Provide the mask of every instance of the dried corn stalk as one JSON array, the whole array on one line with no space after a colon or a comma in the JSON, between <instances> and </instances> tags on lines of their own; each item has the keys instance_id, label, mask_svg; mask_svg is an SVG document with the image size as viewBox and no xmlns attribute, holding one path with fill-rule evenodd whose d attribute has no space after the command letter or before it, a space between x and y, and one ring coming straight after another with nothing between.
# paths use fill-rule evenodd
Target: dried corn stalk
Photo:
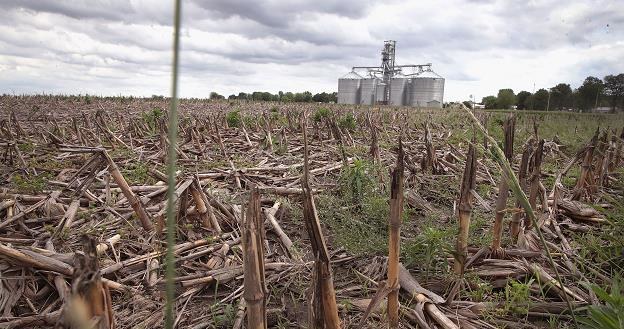
<instances>
[{"instance_id":1,"label":"dried corn stalk","mask_svg":"<svg viewBox=\"0 0 624 329\"><path fill-rule=\"evenodd\" d=\"M251 192L250 198L244 222L243 235L242 241L244 256L244 291L243 295L247 306L247 328L260 329L267 329L266 316L266 302L265 297L266 293L264 269L264 252L262 243L263 239L262 231L264 229L260 206L260 198L258 189L254 187Z\"/></svg>"},{"instance_id":2,"label":"dried corn stalk","mask_svg":"<svg viewBox=\"0 0 624 329\"><path fill-rule=\"evenodd\" d=\"M436 151L432 139L433 141L432 135L429 128L429 123L430 122L426 121L424 127L425 131L424 138L426 153L422 160L421 168L424 172L430 170L434 174L439 174L440 172L438 161L436 155Z\"/></svg>"},{"instance_id":3,"label":"dried corn stalk","mask_svg":"<svg viewBox=\"0 0 624 329\"><path fill-rule=\"evenodd\" d=\"M112 308L112 302L109 289L102 281L98 264L96 244L94 240L87 236L83 236L83 253L76 253L75 268L73 275L72 290L72 294L63 311L62 322L66 328L84 328L111 329L115 328L114 318Z\"/></svg>"},{"instance_id":4,"label":"dried corn stalk","mask_svg":"<svg viewBox=\"0 0 624 329\"><path fill-rule=\"evenodd\" d=\"M574 190L573 195L571 199L576 201L580 200L587 188L590 183L591 170L591 166L593 159L594 150L597 144L599 132L597 129L590 143L585 147L585 153L581 167L581 173L576 183Z\"/></svg>"},{"instance_id":5,"label":"dried corn stalk","mask_svg":"<svg viewBox=\"0 0 624 329\"><path fill-rule=\"evenodd\" d=\"M544 140L542 139L538 141L538 145L534 153L532 161L532 174L530 178L529 203L532 209L536 209L537 196L538 196L540 180L541 170L541 165L543 156L543 152ZM524 225L525 229L530 229L531 225L531 219L527 216L525 218Z\"/></svg>"},{"instance_id":6,"label":"dried corn stalk","mask_svg":"<svg viewBox=\"0 0 624 329\"><path fill-rule=\"evenodd\" d=\"M107 152L103 149L102 153L109 165L109 171L112 177L116 184L117 184L128 201L139 219L143 228L147 231L152 231L153 227L152 222L143 205L139 198L132 191L126 180L125 180L118 167Z\"/></svg>"},{"instance_id":7,"label":"dried corn stalk","mask_svg":"<svg viewBox=\"0 0 624 329\"><path fill-rule=\"evenodd\" d=\"M470 143L466 159L466 163L463 175L462 182L460 189L460 195L458 207L459 231L457 238L454 271L457 275L463 275L464 269L464 265L467 259L468 249L467 251L470 221L472 206L472 195L471 190L474 190L477 165L474 142L475 142L473 137L473 142Z\"/></svg>"},{"instance_id":8,"label":"dried corn stalk","mask_svg":"<svg viewBox=\"0 0 624 329\"><path fill-rule=\"evenodd\" d=\"M523 152L518 173L518 179L520 186L523 191L526 190L526 181L529 159L532 152L532 147L530 143L527 143ZM521 219L523 214L519 210L521 208L521 204L519 200L517 200L515 205L518 210L512 216L512 219L510 223L510 234L513 242L517 240L520 231L520 227Z\"/></svg>"},{"instance_id":9,"label":"dried corn stalk","mask_svg":"<svg viewBox=\"0 0 624 329\"><path fill-rule=\"evenodd\" d=\"M509 193L509 184L506 176L502 174L499 186L499 194L496 203L496 207L495 220L493 228L493 239L491 247L493 254L497 256L502 256L501 250L502 226L507 201ZM507 160L511 162L513 157L513 147L515 128L515 116L511 116L505 120L503 128L504 132L504 153Z\"/></svg>"},{"instance_id":10,"label":"dried corn stalk","mask_svg":"<svg viewBox=\"0 0 624 329\"><path fill-rule=\"evenodd\" d=\"M336 301L329 255L321 229L309 181L309 168L306 124L304 119L303 127L304 149L304 172L302 178L303 202L303 215L306 228L312 247L312 251L315 257L315 262L314 266L317 280L313 291L315 292L313 301L315 314L313 316L314 326L317 328L335 329L340 328L340 321Z\"/></svg>"}]
</instances>

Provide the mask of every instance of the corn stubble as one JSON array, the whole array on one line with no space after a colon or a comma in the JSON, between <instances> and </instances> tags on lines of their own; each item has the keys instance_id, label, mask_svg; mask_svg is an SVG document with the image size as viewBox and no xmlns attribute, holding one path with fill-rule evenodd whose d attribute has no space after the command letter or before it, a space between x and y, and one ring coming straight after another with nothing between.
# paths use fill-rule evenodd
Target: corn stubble
<instances>
[{"instance_id":1,"label":"corn stubble","mask_svg":"<svg viewBox=\"0 0 624 329\"><path fill-rule=\"evenodd\" d=\"M501 246L502 233L503 229L503 220L505 213L506 206L509 193L509 185L508 178L504 175L502 175L499 184L498 189L499 193L496 202L495 215L495 219L492 233L493 237L491 248L493 254L498 257L502 257L503 253ZM504 153L507 160L511 162L513 161L513 147L515 128L515 116L511 116L506 119L503 126L504 134Z\"/></svg>"},{"instance_id":2,"label":"corn stubble","mask_svg":"<svg viewBox=\"0 0 624 329\"><path fill-rule=\"evenodd\" d=\"M258 189L255 186L251 191L244 222L242 241L244 253L243 257L244 265L244 291L243 295L246 303L247 311L247 327L251 329L267 329L266 312L266 301L265 297L266 293L265 278L263 241L264 231L264 225L260 205L260 198Z\"/></svg>"},{"instance_id":3,"label":"corn stubble","mask_svg":"<svg viewBox=\"0 0 624 329\"><path fill-rule=\"evenodd\" d=\"M301 182L303 195L303 217L306 229L309 236L313 254L315 258L314 265L314 281L311 310L312 327L317 328L337 329L341 327L341 323L339 319L329 255L325 241L322 233L318 216L309 180L309 168L306 120L304 116L304 121L302 125L304 144L304 171Z\"/></svg>"},{"instance_id":4,"label":"corn stubble","mask_svg":"<svg viewBox=\"0 0 624 329\"><path fill-rule=\"evenodd\" d=\"M404 164L404 154L401 139L399 139L397 162L395 167L392 172L390 205L389 234L388 267L387 284L389 289L388 300L388 312L389 328L398 328L399 322L399 266L400 244L400 230L403 207L403 186Z\"/></svg>"},{"instance_id":5,"label":"corn stubble","mask_svg":"<svg viewBox=\"0 0 624 329\"><path fill-rule=\"evenodd\" d=\"M474 137L472 142L469 146L466 158L466 162L463 174L458 205L458 219L459 229L456 244L454 270L454 274L463 276L464 270L464 266L466 262L468 254L468 240L472 209L472 201L473 197L471 192L475 186L476 169L477 164L475 152L475 144L476 140Z\"/></svg>"},{"instance_id":6,"label":"corn stubble","mask_svg":"<svg viewBox=\"0 0 624 329\"><path fill-rule=\"evenodd\" d=\"M102 282L100 274L95 240L87 236L83 236L83 252L76 254L71 291L71 295L67 301L63 310L61 320L56 327L63 328L115 329L115 324L112 303L109 287Z\"/></svg>"}]
</instances>

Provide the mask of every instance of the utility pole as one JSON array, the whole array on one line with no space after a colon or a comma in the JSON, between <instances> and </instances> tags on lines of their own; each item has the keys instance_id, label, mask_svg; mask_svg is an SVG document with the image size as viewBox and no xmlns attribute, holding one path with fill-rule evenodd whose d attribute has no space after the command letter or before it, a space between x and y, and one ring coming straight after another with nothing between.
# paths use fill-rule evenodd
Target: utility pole
<instances>
[{"instance_id":1,"label":"utility pole","mask_svg":"<svg viewBox=\"0 0 624 329\"><path fill-rule=\"evenodd\" d=\"M551 88L548 89L548 94L547 107L546 111L549 111L550 100L551 94Z\"/></svg>"},{"instance_id":2,"label":"utility pole","mask_svg":"<svg viewBox=\"0 0 624 329\"><path fill-rule=\"evenodd\" d=\"M472 101L472 110L474 114L475 111L475 96L471 94L470 96Z\"/></svg>"},{"instance_id":3,"label":"utility pole","mask_svg":"<svg viewBox=\"0 0 624 329\"><path fill-rule=\"evenodd\" d=\"M535 83L534 81L533 95L532 93L531 100L531 106L530 110L533 111L534 109L535 93Z\"/></svg>"}]
</instances>

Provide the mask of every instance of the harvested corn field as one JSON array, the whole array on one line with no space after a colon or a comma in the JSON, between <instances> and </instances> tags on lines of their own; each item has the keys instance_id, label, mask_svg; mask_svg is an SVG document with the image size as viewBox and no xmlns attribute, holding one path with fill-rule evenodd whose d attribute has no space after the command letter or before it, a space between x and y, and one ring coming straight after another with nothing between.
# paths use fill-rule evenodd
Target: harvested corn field
<instances>
[{"instance_id":1,"label":"harvested corn field","mask_svg":"<svg viewBox=\"0 0 624 329\"><path fill-rule=\"evenodd\" d=\"M179 136L174 146L167 137L167 99L91 98L52 96L1 96L0 101L0 285L0 328L70 327L98 324L99 328L159 328L164 326L166 249L173 251L175 270L174 324L179 328L381 328L563 328L596 321L586 311L608 302L599 287L615 286L622 269L624 194L624 119L623 115L528 112L471 112L465 108L425 109L331 105L180 100ZM171 149L178 155L175 177L175 242L168 246L166 241L167 181L166 158Z\"/></svg>"}]
</instances>

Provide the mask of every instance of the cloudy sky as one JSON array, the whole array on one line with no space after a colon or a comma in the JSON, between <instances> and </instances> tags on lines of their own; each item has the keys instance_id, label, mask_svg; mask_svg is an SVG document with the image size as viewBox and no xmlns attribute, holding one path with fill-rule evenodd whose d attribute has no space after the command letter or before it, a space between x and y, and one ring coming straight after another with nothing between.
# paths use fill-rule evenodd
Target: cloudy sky
<instances>
[{"instance_id":1,"label":"cloudy sky","mask_svg":"<svg viewBox=\"0 0 624 329\"><path fill-rule=\"evenodd\" d=\"M182 96L206 97L211 90L227 95L241 91L336 91L338 78L356 65L378 65L383 40L397 40L397 64L433 63L434 71L446 78L445 101L464 100L472 93L479 99L506 87L519 91L551 87L561 81L577 87L587 75L599 76L624 72L624 1L497 0L385 1L360 0L314 1L292 0L183 0L183 18L180 92ZM172 33L172 1L162 0L0 0L0 93L83 93L107 95L168 95L169 91Z\"/></svg>"}]
</instances>

